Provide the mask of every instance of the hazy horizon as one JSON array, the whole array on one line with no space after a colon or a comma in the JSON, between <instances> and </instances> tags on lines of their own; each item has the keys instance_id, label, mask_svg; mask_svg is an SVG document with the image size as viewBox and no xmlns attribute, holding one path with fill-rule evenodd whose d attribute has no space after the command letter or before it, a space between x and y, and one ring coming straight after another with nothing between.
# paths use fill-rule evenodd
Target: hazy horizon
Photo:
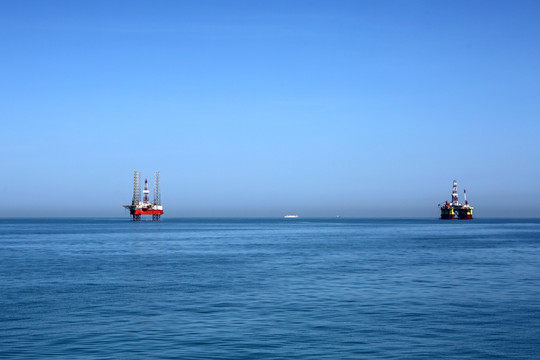
<instances>
[{"instance_id":1,"label":"hazy horizon","mask_svg":"<svg viewBox=\"0 0 540 360\"><path fill-rule=\"evenodd\" d=\"M460 201L465 188L476 218L540 218L539 160L540 96L540 2L472 1L440 2L422 1L283 1L111 2L28 1L4 3L0 16L1 86L0 106L5 150L0 162L4 204L0 217L129 217L121 206L131 202L133 170L149 180L151 195L154 171L161 171L162 199L166 217L281 217L289 213L307 217L380 218L438 218L437 204L451 199L452 181L457 179Z\"/></svg>"}]
</instances>

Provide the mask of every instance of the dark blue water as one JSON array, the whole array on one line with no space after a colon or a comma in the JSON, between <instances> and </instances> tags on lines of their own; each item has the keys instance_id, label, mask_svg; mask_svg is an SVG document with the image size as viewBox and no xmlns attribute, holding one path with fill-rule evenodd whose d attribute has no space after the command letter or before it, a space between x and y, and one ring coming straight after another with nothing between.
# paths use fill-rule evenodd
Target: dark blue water
<instances>
[{"instance_id":1,"label":"dark blue water","mask_svg":"<svg viewBox=\"0 0 540 360\"><path fill-rule=\"evenodd\" d=\"M161 223L133 223L126 219L28 220L0 220L0 358L17 359L531 359L540 358L540 220L489 220L459 221L421 220L299 220L190 220L165 218Z\"/></svg>"}]
</instances>

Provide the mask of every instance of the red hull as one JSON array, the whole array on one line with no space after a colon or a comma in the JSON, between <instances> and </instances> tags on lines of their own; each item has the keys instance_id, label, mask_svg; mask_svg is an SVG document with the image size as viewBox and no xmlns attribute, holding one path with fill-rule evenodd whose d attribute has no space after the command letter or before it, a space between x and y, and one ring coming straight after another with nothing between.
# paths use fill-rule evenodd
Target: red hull
<instances>
[{"instance_id":1,"label":"red hull","mask_svg":"<svg viewBox=\"0 0 540 360\"><path fill-rule=\"evenodd\" d=\"M135 212L131 214L133 215L163 215L163 210L135 210Z\"/></svg>"}]
</instances>

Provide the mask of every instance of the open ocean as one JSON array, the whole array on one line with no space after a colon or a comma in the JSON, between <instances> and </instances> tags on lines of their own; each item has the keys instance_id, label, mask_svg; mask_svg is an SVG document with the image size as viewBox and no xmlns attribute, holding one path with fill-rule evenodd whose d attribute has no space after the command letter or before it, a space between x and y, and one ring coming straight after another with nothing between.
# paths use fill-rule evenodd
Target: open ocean
<instances>
[{"instance_id":1,"label":"open ocean","mask_svg":"<svg viewBox=\"0 0 540 360\"><path fill-rule=\"evenodd\" d=\"M339 219L174 219L164 217L162 222L132 222L128 219L0 219L0 359L13 359L540 359L540 220L503 220L443 221L435 219L403 220Z\"/></svg>"}]
</instances>

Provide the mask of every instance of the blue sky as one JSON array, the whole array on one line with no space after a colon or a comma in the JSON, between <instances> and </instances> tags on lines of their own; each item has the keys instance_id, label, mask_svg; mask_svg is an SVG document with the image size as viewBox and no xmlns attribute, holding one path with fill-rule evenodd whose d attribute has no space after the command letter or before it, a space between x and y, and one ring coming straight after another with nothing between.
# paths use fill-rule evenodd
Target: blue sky
<instances>
[{"instance_id":1,"label":"blue sky","mask_svg":"<svg viewBox=\"0 0 540 360\"><path fill-rule=\"evenodd\" d=\"M0 111L4 148L0 163L4 204L0 216L126 216L120 205L131 201L132 172L136 169L151 180L156 169L162 172L162 198L167 216L281 216L292 213L304 216L397 217L438 217L437 203L450 198L452 180L457 179L460 192L465 188L478 217L540 217L540 180L540 1L165 1L3 1L0 14Z\"/></svg>"}]
</instances>

